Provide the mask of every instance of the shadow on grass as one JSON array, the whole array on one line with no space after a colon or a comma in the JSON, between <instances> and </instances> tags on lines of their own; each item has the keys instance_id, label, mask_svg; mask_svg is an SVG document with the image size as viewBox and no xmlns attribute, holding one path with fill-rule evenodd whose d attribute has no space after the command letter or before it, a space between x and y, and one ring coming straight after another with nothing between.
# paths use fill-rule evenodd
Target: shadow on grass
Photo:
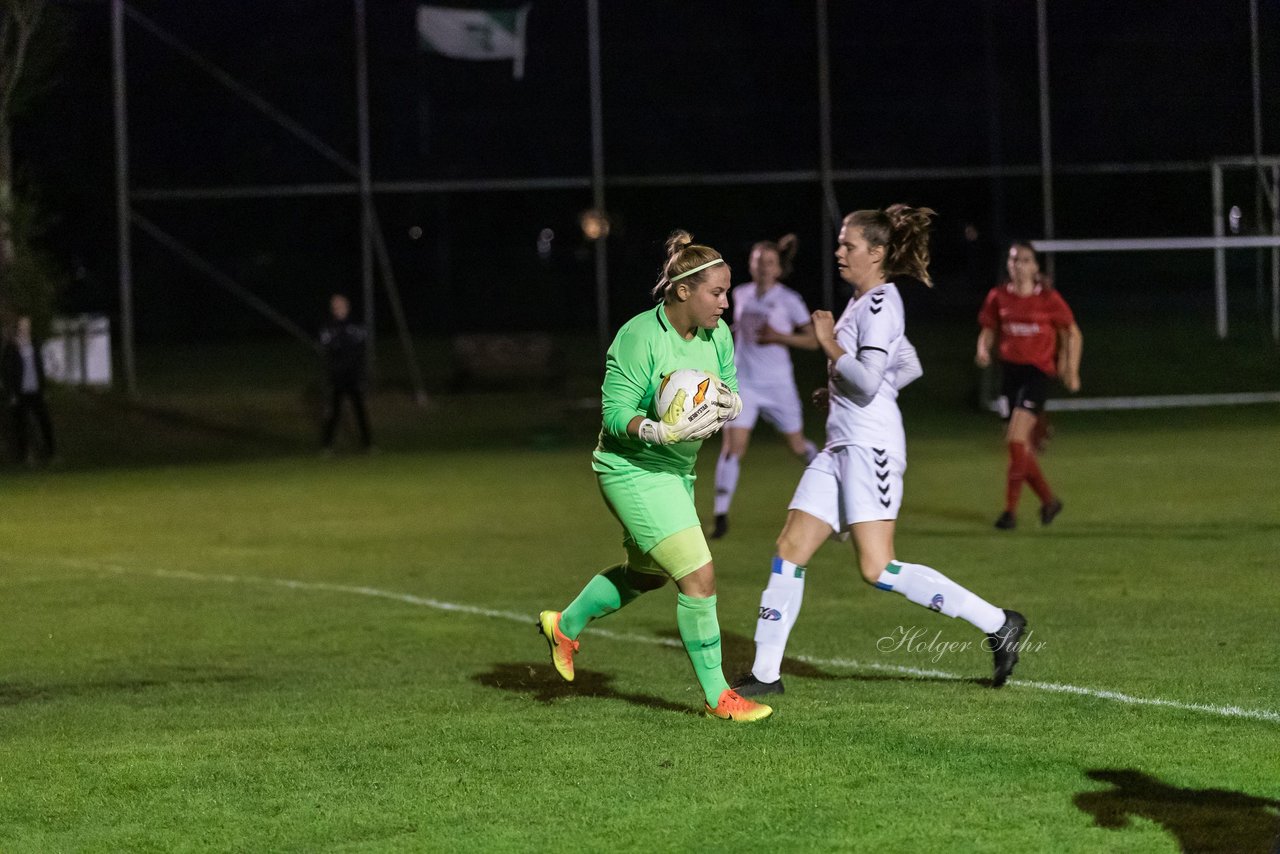
<instances>
[{"instance_id":1,"label":"shadow on grass","mask_svg":"<svg viewBox=\"0 0 1280 854\"><path fill-rule=\"evenodd\" d=\"M959 679L921 675L882 673L830 673L807 661L785 656L781 664L781 673L788 677L828 681L877 683L892 682L906 682L910 683L933 682L950 684L967 683L982 686L990 686L991 678ZM724 673L731 683L751 670L754 654L754 639L731 632L722 631L723 667ZM678 631L667 631L659 635L679 642Z\"/></svg>"},{"instance_id":2,"label":"shadow on grass","mask_svg":"<svg viewBox=\"0 0 1280 854\"><path fill-rule=\"evenodd\" d=\"M473 681L490 688L531 695L536 702L549 703L564 697L591 697L620 700L649 708L686 714L700 714L699 709L651 695L621 692L610 686L614 677L606 673L578 668L573 683L565 682L549 663L497 663L489 672L473 675ZM960 682L989 687L991 679L971 679L961 680L920 675L873 673L832 674L802 660L784 656L781 669L785 676L816 680L876 683L898 682L907 683L935 682L951 684ZM731 632L722 632L723 670L727 679L732 683L736 677L750 671L755 643L751 638ZM668 630L658 635L680 643L678 631ZM683 658L685 653L678 645L661 647Z\"/></svg>"},{"instance_id":3,"label":"shadow on grass","mask_svg":"<svg viewBox=\"0 0 1280 854\"><path fill-rule=\"evenodd\" d=\"M157 688L171 688L176 686L230 684L249 681L249 677L237 675L217 675L199 677L160 679L130 679L38 684L0 683L0 707L47 702L65 698L88 696L103 693L135 693Z\"/></svg>"},{"instance_id":4,"label":"shadow on grass","mask_svg":"<svg viewBox=\"0 0 1280 854\"><path fill-rule=\"evenodd\" d=\"M688 705L675 703L656 696L618 691L610 686L614 677L601 672L578 668L575 672L575 680L571 683L564 681L548 663L506 663L495 665L490 671L472 676L473 680L487 687L531 695L536 702L549 703L564 697L589 697L618 700L649 708L683 714L699 714L701 710L692 708Z\"/></svg>"},{"instance_id":5,"label":"shadow on grass","mask_svg":"<svg viewBox=\"0 0 1280 854\"><path fill-rule=\"evenodd\" d=\"M1111 789L1081 792L1074 796L1074 803L1080 810L1093 816L1095 826L1115 830L1129 826L1132 818L1143 818L1158 824L1174 836L1183 852L1266 852L1280 850L1280 802L1229 790L1179 788L1135 769L1095 769L1084 772L1088 779L1112 785Z\"/></svg>"}]
</instances>

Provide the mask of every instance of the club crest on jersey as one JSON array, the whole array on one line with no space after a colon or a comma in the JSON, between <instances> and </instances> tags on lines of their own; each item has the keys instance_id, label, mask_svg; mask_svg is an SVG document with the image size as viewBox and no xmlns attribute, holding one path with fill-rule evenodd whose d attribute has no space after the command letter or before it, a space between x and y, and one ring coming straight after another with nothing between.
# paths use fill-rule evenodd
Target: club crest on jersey
<instances>
[{"instance_id":1,"label":"club crest on jersey","mask_svg":"<svg viewBox=\"0 0 1280 854\"><path fill-rule=\"evenodd\" d=\"M781 613L775 609L761 606L759 612L759 619L769 621L780 621L782 617Z\"/></svg>"},{"instance_id":2,"label":"club crest on jersey","mask_svg":"<svg viewBox=\"0 0 1280 854\"><path fill-rule=\"evenodd\" d=\"M935 594L932 598L929 605L930 609L941 612L944 601L944 598L942 594Z\"/></svg>"}]
</instances>

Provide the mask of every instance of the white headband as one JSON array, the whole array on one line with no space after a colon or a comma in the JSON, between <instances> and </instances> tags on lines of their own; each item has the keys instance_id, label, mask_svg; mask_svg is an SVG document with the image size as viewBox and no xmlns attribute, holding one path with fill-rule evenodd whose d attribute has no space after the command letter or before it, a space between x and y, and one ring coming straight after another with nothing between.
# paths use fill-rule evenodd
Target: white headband
<instances>
[{"instance_id":1,"label":"white headband","mask_svg":"<svg viewBox=\"0 0 1280 854\"><path fill-rule=\"evenodd\" d=\"M700 265L670 278L669 281L673 283L714 265L724 263L723 258L718 258Z\"/></svg>"}]
</instances>

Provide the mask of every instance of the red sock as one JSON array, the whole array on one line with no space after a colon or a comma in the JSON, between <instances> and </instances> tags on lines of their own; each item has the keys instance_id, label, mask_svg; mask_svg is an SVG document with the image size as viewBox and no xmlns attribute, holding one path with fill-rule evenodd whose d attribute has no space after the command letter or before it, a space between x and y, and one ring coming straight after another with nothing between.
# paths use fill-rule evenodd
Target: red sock
<instances>
[{"instance_id":1,"label":"red sock","mask_svg":"<svg viewBox=\"0 0 1280 854\"><path fill-rule=\"evenodd\" d=\"M1009 464L1007 474L1005 511L1015 514L1026 473L1026 462L1029 458L1026 445L1020 442L1009 442L1008 446L1009 456Z\"/></svg>"},{"instance_id":2,"label":"red sock","mask_svg":"<svg viewBox=\"0 0 1280 854\"><path fill-rule=\"evenodd\" d=\"M1028 452L1025 457L1024 464L1025 479L1039 498L1042 505L1048 505L1053 499L1053 493L1042 473L1033 453Z\"/></svg>"}]
</instances>

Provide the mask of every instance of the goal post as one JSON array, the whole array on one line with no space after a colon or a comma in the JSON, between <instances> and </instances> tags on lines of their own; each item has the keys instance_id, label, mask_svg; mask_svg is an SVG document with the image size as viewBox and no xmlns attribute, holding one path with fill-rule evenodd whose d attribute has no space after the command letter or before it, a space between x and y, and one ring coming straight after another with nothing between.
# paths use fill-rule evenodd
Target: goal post
<instances>
[{"instance_id":1,"label":"goal post","mask_svg":"<svg viewBox=\"0 0 1280 854\"><path fill-rule=\"evenodd\" d=\"M1174 287L1172 302L1164 301L1163 311L1141 314L1133 335L1116 336L1117 324L1134 311L1134 299L1162 301L1161 297L1131 290L1114 295L1098 289L1078 295L1083 305L1076 307L1104 319L1104 361L1108 377L1102 397L1059 397L1046 402L1048 411L1127 410L1280 403L1274 356L1255 352L1249 334L1238 332L1228 341L1228 270L1233 278L1233 292L1237 301L1242 263L1225 263L1228 252L1264 250L1270 279L1269 300L1259 285L1257 313L1249 313L1280 343L1280 234L1273 208L1268 208L1264 222L1273 233L1228 234L1226 225L1210 236L1062 239L1032 240L1031 245L1042 254L1061 253L1079 258L1077 275L1102 263L1131 276L1133 269L1150 267L1156 276L1175 268L1186 272ZM1187 294L1206 294L1210 268L1208 253L1213 253L1213 308L1216 337L1203 326L1201 334L1177 331L1194 329L1196 323L1187 324ZM1178 379L1153 382L1148 388L1138 375L1145 356L1175 343L1191 344L1194 349L1173 350L1168 364ZM1200 366L1221 358L1235 371L1234 380L1216 388ZM1196 261L1175 262L1176 257L1198 254ZM1280 158L1266 167L1280 167ZM1252 319L1241 327L1248 333Z\"/></svg>"},{"instance_id":2,"label":"goal post","mask_svg":"<svg viewBox=\"0 0 1280 854\"><path fill-rule=\"evenodd\" d=\"M1262 233L1264 222L1273 236L1280 236L1280 157L1255 156L1246 158L1216 158L1210 164L1212 181L1214 236L1223 237L1228 230L1235 230L1232 213L1225 211L1225 176L1228 170L1252 172L1256 212L1260 221L1255 224L1255 230ZM1270 254L1271 326L1273 340L1280 342L1280 249L1274 248ZM1215 294L1220 303L1218 314L1218 336L1225 339L1227 332L1225 308L1226 280L1226 262L1224 248L1215 248Z\"/></svg>"},{"instance_id":3,"label":"goal post","mask_svg":"<svg viewBox=\"0 0 1280 854\"><path fill-rule=\"evenodd\" d=\"M1213 232L1212 236L1093 239L1054 239L1031 241L1036 251L1047 254L1081 252L1201 251L1212 250L1214 254L1214 289L1215 327L1218 338L1225 339L1228 335L1227 251L1242 249L1269 249L1270 330L1273 340L1280 342L1280 156L1221 158L1210 161ZM1241 233L1240 222L1242 213L1238 205L1227 208L1226 181L1229 174L1249 173L1252 178L1252 199L1255 203L1254 221L1249 233Z\"/></svg>"},{"instance_id":4,"label":"goal post","mask_svg":"<svg viewBox=\"0 0 1280 854\"><path fill-rule=\"evenodd\" d=\"M1280 233L1270 235L1193 237L1091 239L1033 240L1032 247L1040 253L1167 251L1213 250L1215 257L1214 299L1217 337L1225 339L1228 334L1227 307L1226 251L1232 249L1248 249L1269 248L1271 257L1271 326L1273 339L1280 341L1280 264L1276 263L1280 255Z\"/></svg>"}]
</instances>

